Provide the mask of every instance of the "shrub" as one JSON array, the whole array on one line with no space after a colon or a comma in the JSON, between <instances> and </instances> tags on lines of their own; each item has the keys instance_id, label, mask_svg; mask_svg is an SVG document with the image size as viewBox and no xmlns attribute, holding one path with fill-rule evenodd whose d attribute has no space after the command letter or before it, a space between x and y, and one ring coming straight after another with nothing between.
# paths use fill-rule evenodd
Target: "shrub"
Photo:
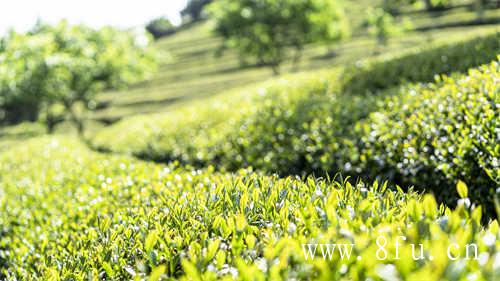
<instances>
[{"instance_id":1,"label":"shrub","mask_svg":"<svg viewBox=\"0 0 500 281\"><path fill-rule=\"evenodd\" d=\"M348 175L376 177L367 163L374 160L365 155L364 141L372 132L355 130L356 125L369 116L371 112L384 112L386 108L398 109L388 106L395 101L383 99L386 95L404 95L405 91L399 93L397 88L385 90L377 95L353 95L342 92L342 69L333 69L293 75L273 81L252 90L242 91L235 97L228 94L224 102L205 103L173 113L127 119L99 133L94 139L93 144L100 149L131 154L144 158L164 162L177 161L197 166L213 165L222 170L236 170L243 167L252 167L258 170L282 175L334 174L340 171ZM443 179L438 185L403 177L402 182L433 190L449 190L449 197L438 193L440 199L447 199L449 203L457 199L452 190L458 178L470 183L475 193L479 181L489 183L485 190L490 190L492 182L487 174L468 174L471 170L460 165L475 165L466 158L459 164L454 164L455 172L444 177L436 176ZM394 167L387 165L379 169L387 168L381 175L388 176ZM461 60L473 64L478 60L466 57ZM485 75L484 79L495 81L496 77ZM431 176L435 166L426 166ZM491 203L491 196L480 201ZM399 178L391 176L393 182L399 182ZM470 52L469 57L475 57L476 53ZM472 195L475 201L481 195ZM481 138L480 132L473 138ZM409 69L416 65L407 65Z\"/></svg>"},{"instance_id":2,"label":"shrub","mask_svg":"<svg viewBox=\"0 0 500 281\"><path fill-rule=\"evenodd\" d=\"M297 157L296 160L286 160L291 155L300 154L293 150L298 146L272 145L278 143L278 138L291 144L290 137L300 137L305 134L304 138L311 141L311 145L329 146L324 142L334 143L338 140L330 141L331 136L323 136L319 139L312 136L326 133L344 135L344 132L352 134L354 124L377 108L377 99L369 96L360 96L341 93L344 88L352 88L350 79L343 88L342 82L351 70L349 68L339 80L339 68L327 71L319 71L286 76L264 84L230 92L214 100L200 102L173 112L128 118L99 132L93 139L93 145L102 150L121 152L159 161L169 161L178 160L190 164L198 163L220 165L220 158L229 153L228 162L221 164L234 168L249 165L276 172L297 171L304 169L303 159L308 159L312 162L316 162L319 156L314 154ZM381 60L396 69L392 73L411 73L418 69L424 69L427 74L419 77L425 81L444 68L431 61L422 60L425 64L415 67L416 63L408 64L399 57L389 61ZM487 57L497 53L498 49L491 50L479 46L490 46L493 39L498 39L498 34L443 47L432 48L424 52L437 54L450 53L466 45L476 46L478 51L482 51L481 56ZM461 60L463 65L456 70L462 70L467 65L472 68L480 61L477 53L470 50ZM360 70L352 77L360 77L357 83L367 85L372 84L370 75ZM283 158L276 161L263 161L267 153ZM274 166L256 165L255 161L274 163ZM334 153L338 145L334 144L328 153ZM366 65L383 65L373 60ZM252 151L253 156L246 157L247 151ZM417 76L407 80L418 80ZM390 87L392 83L388 83L383 87ZM262 144L252 143L252 139ZM486 50L493 54L485 54ZM304 142L297 138L296 142ZM303 149L308 145L300 145ZM414 70L400 70L406 68Z\"/></svg>"},{"instance_id":3,"label":"shrub","mask_svg":"<svg viewBox=\"0 0 500 281\"><path fill-rule=\"evenodd\" d=\"M167 17L161 17L153 20L149 22L146 26L146 30L156 39L172 34L175 32L175 28Z\"/></svg>"},{"instance_id":4,"label":"shrub","mask_svg":"<svg viewBox=\"0 0 500 281\"><path fill-rule=\"evenodd\" d=\"M186 164L197 165L207 165L208 156L200 156L204 153L196 151L205 151L209 143L222 141L227 132L223 129L232 130L236 124L254 108L253 104L254 96L252 96L254 87L247 89L240 89L239 91L217 96L213 99L200 101L167 113L140 115L125 119L99 132L93 139L92 145L98 150L118 152L133 155L145 159L164 162L179 161Z\"/></svg>"},{"instance_id":5,"label":"shrub","mask_svg":"<svg viewBox=\"0 0 500 281\"><path fill-rule=\"evenodd\" d=\"M386 185L340 182L310 178L304 180L261 176L244 170L232 175L162 166L121 157L93 153L75 140L63 138L42 138L22 143L10 151L0 154L0 224L2 228L0 239L0 276L6 280L40 279L44 280L135 279L166 280L170 279L197 280L235 279L242 280L288 280L379 279L391 275L406 280L462 280L472 275L481 280L492 280L498 267L500 243L499 224L495 220L484 228L480 226L481 208L467 208L463 205L453 211L437 204L431 195L421 197L413 192L393 191ZM324 260L319 256L312 260L306 260L302 248L303 243L354 243L351 256L342 260L335 253L330 260ZM410 243L423 244L425 260L412 260ZM387 239L387 260L378 260L375 255L380 245L379 235ZM479 259L465 259L465 244L477 243ZM452 254L463 257L453 262L446 255L447 246L457 242L459 249ZM399 259L395 259L395 238L400 235L407 236L407 241L400 240ZM461 184L461 193L466 197L466 188Z\"/></svg>"},{"instance_id":6,"label":"shrub","mask_svg":"<svg viewBox=\"0 0 500 281\"><path fill-rule=\"evenodd\" d=\"M423 84L403 88L399 95L389 99L385 104L384 110L372 113L368 119L359 124L360 145L361 149L360 158L363 166L363 172L376 176L389 178L402 184L412 184L430 189L453 206L457 197L454 190L450 187L457 179L461 179L469 184L473 201L492 205L494 196L498 196L500 183L500 130L499 126L500 84L500 63L496 61L477 69L470 70L468 75L456 77L443 77L434 84Z\"/></svg>"},{"instance_id":7,"label":"shrub","mask_svg":"<svg viewBox=\"0 0 500 281\"><path fill-rule=\"evenodd\" d=\"M409 82L429 82L433 81L435 75L444 74L448 74L454 72L464 72L472 67L488 63L496 58L499 53L500 47L500 33L489 35L468 40L461 42L457 42L414 50L403 54L391 55L374 60L368 60L360 62L346 70L343 80L344 87L344 91L348 93L355 94L373 93L385 89Z\"/></svg>"},{"instance_id":8,"label":"shrub","mask_svg":"<svg viewBox=\"0 0 500 281\"><path fill-rule=\"evenodd\" d=\"M378 8L373 10L369 10L368 16L366 24L367 24L369 28L369 32L376 38L378 45L387 45L389 38L395 34L399 31L397 27L394 22L394 17L388 12L381 8Z\"/></svg>"}]
</instances>

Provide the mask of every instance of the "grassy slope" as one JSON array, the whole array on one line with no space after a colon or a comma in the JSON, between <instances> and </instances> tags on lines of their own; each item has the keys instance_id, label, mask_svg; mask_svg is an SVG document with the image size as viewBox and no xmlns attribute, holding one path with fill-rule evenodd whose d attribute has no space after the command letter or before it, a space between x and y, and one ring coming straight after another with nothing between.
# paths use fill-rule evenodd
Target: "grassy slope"
<instances>
[{"instance_id":1,"label":"grassy slope","mask_svg":"<svg viewBox=\"0 0 500 281\"><path fill-rule=\"evenodd\" d=\"M171 62L161 64L159 73L150 81L136 85L127 91L104 93L99 96L99 102L105 106L91 117L100 121L112 122L127 116L144 113L168 111L199 98L213 95L229 89L265 80L272 76L271 69L259 67L240 67L237 55L234 51L228 50L220 58L214 55L221 43L221 39L213 36L211 32L211 22L205 22L186 29L174 35L161 40L157 43L157 47L170 53L172 58ZM411 32L392 39L387 47L376 47L375 41L357 26L360 25L366 1L359 3L350 3L350 12L354 27L354 37L335 47L335 55L329 54L325 46L317 45L311 45L306 48L300 70L308 70L326 68L345 64L373 55L374 51L389 53L406 49L420 45L425 45L430 42L454 40L470 34L476 34L499 28L495 25L468 27L448 28L423 32ZM459 8L443 14L411 13L406 16L414 20L416 28L436 24L452 23L470 19L474 17L475 13L463 8ZM487 11L486 18L500 18L500 10ZM291 71L291 66L285 64L283 68L284 72Z\"/></svg>"}]
</instances>

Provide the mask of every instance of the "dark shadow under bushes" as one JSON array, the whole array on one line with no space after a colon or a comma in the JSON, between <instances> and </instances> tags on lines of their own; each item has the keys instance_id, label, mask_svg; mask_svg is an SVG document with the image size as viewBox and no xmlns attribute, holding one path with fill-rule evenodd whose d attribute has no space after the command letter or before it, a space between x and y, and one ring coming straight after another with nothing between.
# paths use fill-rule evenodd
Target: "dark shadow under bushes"
<instances>
[{"instance_id":1,"label":"dark shadow under bushes","mask_svg":"<svg viewBox=\"0 0 500 281\"><path fill-rule=\"evenodd\" d=\"M487 25L491 25L500 24L500 18L489 18L485 19L477 18L479 19L475 19L466 21L461 21L439 24L435 24L423 26L419 27L414 30L418 31L427 31L436 29L453 28L470 26Z\"/></svg>"},{"instance_id":2,"label":"dark shadow under bushes","mask_svg":"<svg viewBox=\"0 0 500 281\"><path fill-rule=\"evenodd\" d=\"M4 240L4 237L9 237L9 231L7 227L8 226L0 226L0 280L5 280L6 276L4 272L5 271L9 268L8 265L8 261L7 259L8 257L4 255L8 252L8 245L7 241Z\"/></svg>"}]
</instances>

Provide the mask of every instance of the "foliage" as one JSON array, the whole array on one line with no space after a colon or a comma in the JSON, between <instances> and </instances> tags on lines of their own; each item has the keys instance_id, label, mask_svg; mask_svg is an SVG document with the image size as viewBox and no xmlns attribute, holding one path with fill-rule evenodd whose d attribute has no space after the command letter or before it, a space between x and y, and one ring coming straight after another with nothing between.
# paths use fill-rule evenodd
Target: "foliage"
<instances>
[{"instance_id":1,"label":"foliage","mask_svg":"<svg viewBox=\"0 0 500 281\"><path fill-rule=\"evenodd\" d=\"M360 280L368 279L379 280L390 276L405 280L463 280L473 275L480 280L493 280L498 267L500 244L500 233L497 220L483 227L479 224L481 209L462 205L453 211L437 205L432 195L420 196L412 192L392 191L387 185L341 182L311 178L304 179L261 176L244 170L232 175L154 165L129 158L96 154L72 139L60 138L43 138L26 142L11 151L0 154L0 199L0 220L2 228L0 239L0 273L7 279L79 280L100 279L167 280L177 278L184 280L335 280L339 279ZM324 260L318 250L315 260L306 260L301 246L306 243L354 243L351 256L343 259L337 254ZM412 260L411 244L423 244L425 260ZM478 259L466 259L465 244L477 243ZM381 244L380 235L386 239L387 260L378 260L376 256ZM458 249L451 252L462 257L454 261L446 257L447 247L457 243ZM408 240L399 240L400 247L395 246L396 238L403 234ZM462 182L459 187L461 194L467 195ZM394 259L398 248L400 259Z\"/></svg>"},{"instance_id":2,"label":"foliage","mask_svg":"<svg viewBox=\"0 0 500 281\"><path fill-rule=\"evenodd\" d=\"M224 38L229 46L238 50L240 56L255 58L260 65L268 65L272 67L274 72L278 74L280 64L287 59L287 48L293 48L297 51L295 59L297 62L306 43L318 41L326 41L330 43L342 39L347 33L347 24L340 1L322 0L307 0L303 1L291 0L265 0L261 1L243 0L221 0L214 3L211 10L216 23L215 32Z\"/></svg>"},{"instance_id":3,"label":"foliage","mask_svg":"<svg viewBox=\"0 0 500 281\"><path fill-rule=\"evenodd\" d=\"M92 109L95 104L93 98L96 92L104 89L119 88L143 78L147 75L154 64L151 56L144 48L147 42L143 42L129 33L120 31L107 27L100 30L95 30L82 26L70 26L64 21L55 26L39 25L31 32L20 34L12 32L3 40L3 50L0 54L0 108L3 114L2 120L13 122L25 120L35 121L43 110L46 121L52 120L52 113L56 105L63 106L65 111L76 124L80 132L84 131L81 113L84 109ZM52 128L54 124L48 123L48 129Z\"/></svg>"},{"instance_id":4,"label":"foliage","mask_svg":"<svg viewBox=\"0 0 500 281\"><path fill-rule=\"evenodd\" d=\"M499 128L500 112L498 107L500 103L500 64L496 61L487 66L469 71L468 75L455 78L442 76L435 84L423 84L401 89L400 94L386 101L383 111L372 113L368 119L360 123L361 147L360 159L367 162L355 166L364 164L363 172L379 178L399 179L399 184L418 184L431 190L442 199L448 199L449 206L456 204L454 199L458 197L452 189L446 188L450 183L460 179L468 183L471 190L470 196L473 202L479 202L492 207L493 197L498 196L500 181L500 141Z\"/></svg>"},{"instance_id":5,"label":"foliage","mask_svg":"<svg viewBox=\"0 0 500 281\"><path fill-rule=\"evenodd\" d=\"M155 44L155 49L164 50L173 58L166 61L162 58L157 60L161 66L156 74L148 81L135 85L126 91L97 94L97 108L88 118L107 124L113 123L123 118L148 113L160 113L177 108L202 98L203 99L242 86L264 81L270 78L271 69L266 67L253 67L249 65L242 67L236 51L228 49L219 56L214 55L221 46L221 38L213 34L214 21L205 21L182 27L174 34L163 39ZM391 38L390 44L377 50L381 53L399 54L414 48L452 42L490 33L499 29L494 25L481 25L431 29L421 32L421 28L436 26L446 26L446 23L468 21L475 18L475 12L463 7L439 14L415 13L411 12L404 15L412 23L414 30ZM344 1L346 13L355 35L332 46L328 49L322 44L307 44L298 66L302 71L327 68L349 64L372 55L375 48L374 43L361 27L367 8L373 3L368 0ZM495 16L495 10L488 10L485 15L486 20L492 20ZM282 72L288 72L292 65L287 61L281 67ZM92 124L87 124L90 132ZM398 24L402 17L397 17Z\"/></svg>"},{"instance_id":6,"label":"foliage","mask_svg":"<svg viewBox=\"0 0 500 281\"><path fill-rule=\"evenodd\" d=\"M381 8L388 12L392 15L398 14L400 11L401 7L406 5L413 4L419 0L383 0L382 5L381 3Z\"/></svg>"},{"instance_id":7,"label":"foliage","mask_svg":"<svg viewBox=\"0 0 500 281\"><path fill-rule=\"evenodd\" d=\"M452 45L437 46L397 57L393 60L369 61L364 63L373 67L362 75L352 74L358 80L348 80L346 85L342 84L350 70L335 69L287 76L238 93L230 93L211 102L207 102L170 113L130 118L101 131L93 140L93 144L100 149L126 153L157 161L167 162L176 160L196 166L213 165L220 169L234 170L250 166L263 171L282 174L336 173L340 170L347 174L377 177L378 173L372 173L370 163L376 159L367 159L363 140L370 137L371 131L354 130L371 112L378 111L383 115L387 108L387 114L405 114L404 98L400 103L400 112L392 100L385 101L383 96L398 95L398 90L390 89L376 95L364 95L365 91L342 91L352 86L352 81L365 85L371 85L375 70L386 71L386 80L375 78L386 83L384 87L396 86L399 80L417 81L421 79L425 82L441 71L466 69L496 56L498 49L490 46L498 46L497 34ZM393 182L399 180L407 184L413 184L420 188L431 189L449 202L455 202L456 198L451 188L459 177L470 183L475 193L488 194L495 181L483 173L475 158L464 158L460 165L454 164L455 160L449 159L453 172L442 176L435 175L438 182L418 181L418 177L399 178L392 175ZM459 62L444 66L423 56L441 57L445 56L454 57L463 54ZM457 111L457 119L435 119L436 124L446 126L465 116ZM478 130L485 129L480 117L470 120ZM381 166L379 170L386 168L380 175L388 176L390 172L397 172L396 168ZM495 76L484 74L483 80L493 83ZM491 160L496 157L495 150L483 156ZM425 162L431 177L434 166ZM483 103L477 103L483 110L488 106ZM419 96L420 88L415 88L415 95ZM492 205L491 197L483 199ZM481 138L479 133L469 140ZM434 88L439 92L440 82ZM473 195L475 201L482 196ZM485 183L484 187L478 187L479 183ZM389 70L390 66L400 71ZM401 131L401 138L407 132ZM451 142L460 142L454 138ZM472 175L468 179L463 175ZM402 97L406 91L402 90Z\"/></svg>"},{"instance_id":8,"label":"foliage","mask_svg":"<svg viewBox=\"0 0 500 281\"><path fill-rule=\"evenodd\" d=\"M191 21L197 21L202 19L204 9L205 9L207 5L213 2L213 0L188 0L186 7L181 11L181 15L184 17L188 16Z\"/></svg>"},{"instance_id":9,"label":"foliage","mask_svg":"<svg viewBox=\"0 0 500 281\"><path fill-rule=\"evenodd\" d=\"M297 171L290 165L282 166L282 170L277 169L283 162L271 157L263 157L267 150L271 154L272 143L278 136L268 131L282 126L284 133L294 125L298 127L307 116L314 116L318 111L303 110L306 116L295 114L295 109L301 106L310 105L312 110L317 104L329 105L328 101L320 104L319 99L324 99L326 90L330 85L329 80L338 80L339 70L290 75L266 83L257 87L253 86L215 97L211 101L207 101L164 114L144 115L125 119L118 123L99 132L92 142L99 149L136 155L142 158L168 162L178 160L184 163L197 165L214 164L222 168L235 169L248 165L276 171ZM282 155L285 162L291 154L296 154L292 149L278 150L282 153L272 155ZM297 123L280 122L281 118L298 118ZM301 136L298 132L290 131L290 135ZM259 141L261 145L253 145L255 141ZM255 161L259 161L264 165L256 165ZM290 139L279 137L286 141ZM141 139L136 138L140 133Z\"/></svg>"},{"instance_id":10,"label":"foliage","mask_svg":"<svg viewBox=\"0 0 500 281\"><path fill-rule=\"evenodd\" d=\"M428 11L445 9L445 8L450 6L451 5L453 1L451 0L424 0L425 6Z\"/></svg>"},{"instance_id":11,"label":"foliage","mask_svg":"<svg viewBox=\"0 0 500 281\"><path fill-rule=\"evenodd\" d=\"M447 8L450 8L454 1L451 0L383 0L383 7L389 11L396 13L402 5L412 5L418 3L423 5L427 11L436 11L443 10ZM481 0L479 1L485 1Z\"/></svg>"},{"instance_id":12,"label":"foliage","mask_svg":"<svg viewBox=\"0 0 500 281\"><path fill-rule=\"evenodd\" d=\"M468 68L489 62L495 59L499 53L500 47L500 33L495 33L487 36L479 37L463 41L446 44L436 45L432 47L416 49L411 52L400 54L393 54L374 60L369 60L357 63L346 70L343 80L343 87L345 92L353 94L359 94L372 93L401 84L408 82L433 81L435 74L445 74L453 72L465 72Z\"/></svg>"},{"instance_id":13,"label":"foliage","mask_svg":"<svg viewBox=\"0 0 500 281\"><path fill-rule=\"evenodd\" d=\"M160 17L153 20L146 25L146 30L156 39L158 39L164 36L174 33L175 31L174 27L168 18L164 17Z\"/></svg>"},{"instance_id":14,"label":"foliage","mask_svg":"<svg viewBox=\"0 0 500 281\"><path fill-rule=\"evenodd\" d=\"M380 8L369 11L367 22L369 27L369 32L376 37L378 44L386 45L390 37L398 31L394 22L394 19L391 14Z\"/></svg>"}]
</instances>

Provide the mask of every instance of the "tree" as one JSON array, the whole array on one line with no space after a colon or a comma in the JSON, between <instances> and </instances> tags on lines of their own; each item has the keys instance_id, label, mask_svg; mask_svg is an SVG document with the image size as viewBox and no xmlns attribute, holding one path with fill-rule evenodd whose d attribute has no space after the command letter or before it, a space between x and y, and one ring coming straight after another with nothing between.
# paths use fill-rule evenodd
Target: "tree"
<instances>
[{"instance_id":1,"label":"tree","mask_svg":"<svg viewBox=\"0 0 500 281\"><path fill-rule=\"evenodd\" d=\"M287 57L290 47L295 50L294 62L297 63L304 47L308 43L320 41L331 44L348 35L348 25L339 1L329 0L262 0L258 1L250 0L221 0L215 2L211 8L211 12L216 22L215 32L224 38L227 46L237 49L242 57L254 58L258 64L271 66L275 74L279 74L279 67Z\"/></svg>"},{"instance_id":2,"label":"tree","mask_svg":"<svg viewBox=\"0 0 500 281\"><path fill-rule=\"evenodd\" d=\"M175 32L174 26L172 24L168 18L164 17L160 17L160 18L155 19L150 22L146 25L146 30L156 39L160 38L164 36L169 35Z\"/></svg>"},{"instance_id":3,"label":"tree","mask_svg":"<svg viewBox=\"0 0 500 281\"><path fill-rule=\"evenodd\" d=\"M185 8L181 11L181 15L184 17L189 17L191 21L197 21L201 19L203 14L203 10L205 6L213 2L213 0L189 0Z\"/></svg>"},{"instance_id":4,"label":"tree","mask_svg":"<svg viewBox=\"0 0 500 281\"><path fill-rule=\"evenodd\" d=\"M34 121L42 116L50 132L54 128L54 120L61 120L54 116L55 108L63 108L65 114L76 126L79 133L83 135L84 127L82 112L95 107L94 94L105 89L120 88L146 77L154 68L153 56L146 48L147 42L132 34L108 27L96 30L81 26L70 26L64 21L54 26L39 24L31 31L25 34L12 32L2 40L2 49L0 55L0 120L7 122Z\"/></svg>"},{"instance_id":5,"label":"tree","mask_svg":"<svg viewBox=\"0 0 500 281\"><path fill-rule=\"evenodd\" d=\"M382 8L386 11L390 13L392 14L390 15L395 15L399 13L402 6L414 4L416 2L420 0L383 0L383 2L381 4Z\"/></svg>"},{"instance_id":6,"label":"tree","mask_svg":"<svg viewBox=\"0 0 500 281\"><path fill-rule=\"evenodd\" d=\"M368 17L366 22L369 28L369 32L375 37L379 46L383 46L387 45L390 37L398 34L406 30L410 30L412 28L410 22L406 19L404 19L400 22L396 24L393 16L382 8L377 8L368 11Z\"/></svg>"},{"instance_id":7,"label":"tree","mask_svg":"<svg viewBox=\"0 0 500 281\"><path fill-rule=\"evenodd\" d=\"M424 3L427 11L442 10L451 5L452 0L424 0Z\"/></svg>"},{"instance_id":8,"label":"tree","mask_svg":"<svg viewBox=\"0 0 500 281\"><path fill-rule=\"evenodd\" d=\"M388 41L389 37L396 33L396 29L392 15L381 8L377 8L373 10L370 10L367 22L369 26L369 32L376 37L378 45L386 45Z\"/></svg>"}]
</instances>

